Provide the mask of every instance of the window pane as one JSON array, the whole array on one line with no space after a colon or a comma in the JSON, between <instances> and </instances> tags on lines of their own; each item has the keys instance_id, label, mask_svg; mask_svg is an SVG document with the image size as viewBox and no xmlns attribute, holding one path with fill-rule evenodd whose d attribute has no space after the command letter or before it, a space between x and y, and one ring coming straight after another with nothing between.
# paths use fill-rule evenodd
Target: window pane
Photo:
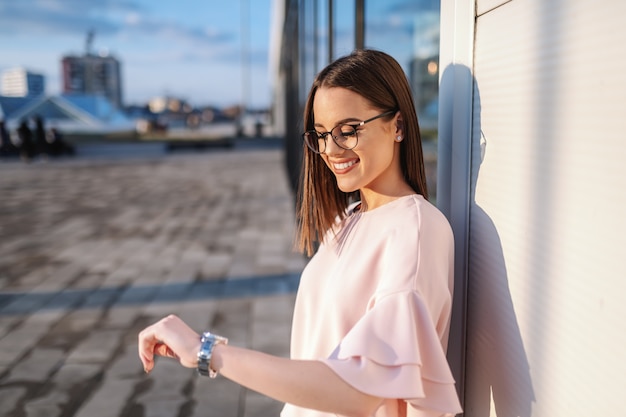
<instances>
[{"instance_id":1,"label":"window pane","mask_svg":"<svg viewBox=\"0 0 626 417\"><path fill-rule=\"evenodd\" d=\"M365 0L365 46L384 51L396 58L406 72L414 95L424 146L429 192L434 197L436 189L436 149L438 106L439 36L440 5L439 0Z\"/></svg>"},{"instance_id":2,"label":"window pane","mask_svg":"<svg viewBox=\"0 0 626 417\"><path fill-rule=\"evenodd\" d=\"M350 54L355 48L355 0L334 0L333 3L334 10L333 14L334 30L334 59Z\"/></svg>"}]
</instances>

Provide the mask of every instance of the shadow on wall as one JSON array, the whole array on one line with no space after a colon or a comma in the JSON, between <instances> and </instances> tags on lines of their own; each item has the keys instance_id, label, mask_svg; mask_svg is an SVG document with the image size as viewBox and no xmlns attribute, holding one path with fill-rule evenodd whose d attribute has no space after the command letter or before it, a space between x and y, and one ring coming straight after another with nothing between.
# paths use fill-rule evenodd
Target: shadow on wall
<instances>
[{"instance_id":1,"label":"shadow on wall","mask_svg":"<svg viewBox=\"0 0 626 417\"><path fill-rule=\"evenodd\" d=\"M475 198L480 166L487 156L488 134L483 133L480 120L481 104L478 84L467 67L460 65L447 67L442 76L442 82L451 82L446 77L467 77L473 83L473 107L471 159L471 179L468 272L465 387L464 404L465 415L473 417L488 417L494 414L491 409L492 399L497 417L532 417L532 404L535 400L528 361L511 297L502 246L498 231L487 210L479 206Z\"/></svg>"}]
</instances>

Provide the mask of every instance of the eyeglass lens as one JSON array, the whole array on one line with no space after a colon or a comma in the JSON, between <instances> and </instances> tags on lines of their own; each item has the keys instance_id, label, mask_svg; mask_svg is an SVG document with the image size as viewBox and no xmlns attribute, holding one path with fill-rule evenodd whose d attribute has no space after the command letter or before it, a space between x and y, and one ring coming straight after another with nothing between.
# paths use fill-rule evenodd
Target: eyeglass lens
<instances>
[{"instance_id":1,"label":"eyeglass lens","mask_svg":"<svg viewBox=\"0 0 626 417\"><path fill-rule=\"evenodd\" d=\"M318 153L321 153L325 151L326 146L329 134L333 138L334 142L340 147L347 150L353 149L357 144L358 139L356 130L354 126L346 124L342 124L337 126L330 132L323 133L321 134L315 131L308 131L303 135L307 145L314 151Z\"/></svg>"}]
</instances>

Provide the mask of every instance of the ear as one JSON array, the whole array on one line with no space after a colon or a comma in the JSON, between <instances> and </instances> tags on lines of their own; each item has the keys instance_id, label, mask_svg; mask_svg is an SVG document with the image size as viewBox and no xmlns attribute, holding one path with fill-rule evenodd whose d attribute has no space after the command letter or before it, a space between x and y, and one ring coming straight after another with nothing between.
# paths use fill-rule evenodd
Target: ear
<instances>
[{"instance_id":1,"label":"ear","mask_svg":"<svg viewBox=\"0 0 626 417\"><path fill-rule=\"evenodd\" d=\"M404 135L404 124L402 114L398 111L396 115L395 123L396 127L395 135Z\"/></svg>"}]
</instances>

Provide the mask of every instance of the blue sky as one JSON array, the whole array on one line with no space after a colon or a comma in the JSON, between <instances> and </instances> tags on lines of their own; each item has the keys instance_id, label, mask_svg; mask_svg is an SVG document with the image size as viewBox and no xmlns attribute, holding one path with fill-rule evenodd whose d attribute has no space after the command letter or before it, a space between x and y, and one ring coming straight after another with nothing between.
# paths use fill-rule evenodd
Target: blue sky
<instances>
[{"instance_id":1,"label":"blue sky","mask_svg":"<svg viewBox=\"0 0 626 417\"><path fill-rule=\"evenodd\" d=\"M0 0L0 71L15 67L23 67L46 76L46 89L48 94L57 94L61 91L60 62L63 55L83 55L88 31L93 30L95 34L91 51L98 53L107 51L121 61L125 104L142 104L150 98L165 94L186 99L196 105L208 104L222 106L238 104L245 100L250 107L268 106L270 102L270 82L268 72L268 54L272 0L185 0L167 1L145 0ZM242 70L242 61L250 63L249 71ZM248 6L248 13L241 14L242 5Z\"/></svg>"}]
</instances>

